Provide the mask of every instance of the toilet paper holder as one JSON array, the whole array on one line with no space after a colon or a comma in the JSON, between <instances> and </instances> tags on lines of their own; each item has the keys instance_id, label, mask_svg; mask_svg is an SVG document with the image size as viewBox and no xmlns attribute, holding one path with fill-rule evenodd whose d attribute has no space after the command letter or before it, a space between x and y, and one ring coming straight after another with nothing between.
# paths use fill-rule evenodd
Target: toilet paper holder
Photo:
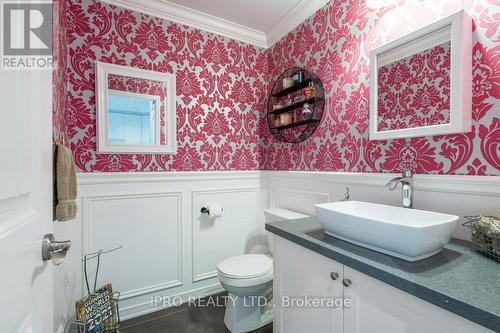
<instances>
[{"instance_id":1,"label":"toilet paper holder","mask_svg":"<svg viewBox=\"0 0 500 333\"><path fill-rule=\"evenodd\" d=\"M204 214L210 215L210 211L208 207L202 207L200 211L203 215Z\"/></svg>"}]
</instances>

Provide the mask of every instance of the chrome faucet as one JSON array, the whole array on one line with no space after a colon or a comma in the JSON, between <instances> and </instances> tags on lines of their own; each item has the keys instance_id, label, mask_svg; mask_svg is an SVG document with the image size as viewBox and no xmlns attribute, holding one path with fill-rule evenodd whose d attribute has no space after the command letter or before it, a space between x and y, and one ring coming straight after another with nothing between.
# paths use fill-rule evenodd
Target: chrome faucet
<instances>
[{"instance_id":1,"label":"chrome faucet","mask_svg":"<svg viewBox=\"0 0 500 333\"><path fill-rule=\"evenodd\" d=\"M398 184L402 184L402 206L405 208L413 208L413 193L414 189L413 180L413 174L411 170L406 169L402 171L402 176L394 178L387 183L386 186L390 191L393 191L397 188Z\"/></svg>"}]
</instances>

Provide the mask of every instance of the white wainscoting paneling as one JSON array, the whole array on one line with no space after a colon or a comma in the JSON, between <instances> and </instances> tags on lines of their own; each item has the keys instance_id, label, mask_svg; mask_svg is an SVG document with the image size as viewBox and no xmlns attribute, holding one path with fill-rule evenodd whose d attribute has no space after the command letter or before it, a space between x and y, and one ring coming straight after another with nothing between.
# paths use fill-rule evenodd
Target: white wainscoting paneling
<instances>
[{"instance_id":1,"label":"white wainscoting paneling","mask_svg":"<svg viewBox=\"0 0 500 333\"><path fill-rule=\"evenodd\" d=\"M101 256L100 282L114 281L114 288L120 291L122 300L182 285L182 253L181 242L182 236L181 192L159 192L161 193L129 194L113 194L93 196L83 196L84 218L82 225L84 242L83 247L83 253L92 253L100 249L107 250L123 245L120 250ZM89 268L91 278L95 270Z\"/></svg>"},{"instance_id":2,"label":"white wainscoting paneling","mask_svg":"<svg viewBox=\"0 0 500 333\"><path fill-rule=\"evenodd\" d=\"M57 272L64 275L64 291L68 298L67 313L74 313L74 299L81 297L84 292L80 258L87 251L123 244L123 250L103 257L99 285L112 281L115 290L122 292L123 300L120 305L122 320L162 309L163 305L151 307L152 296L177 296L185 301L190 297L204 296L223 291L216 277L216 264L223 258L248 252L255 242L265 242L263 216L262 209L266 207L282 207L310 215L314 214L313 204L341 200L344 196L344 187L349 187L352 199L400 206L400 190L391 192L385 188L385 183L398 174L262 171L229 171L221 172L121 173L78 174L79 196L79 213L67 235L73 242L68 258ZM461 215L497 213L500 196L500 177L415 175L415 208ZM199 211L203 205L218 205L224 208L224 216L212 222L206 221ZM468 239L469 232L467 228L459 228L454 236Z\"/></svg>"},{"instance_id":3,"label":"white wainscoting paneling","mask_svg":"<svg viewBox=\"0 0 500 333\"><path fill-rule=\"evenodd\" d=\"M201 281L207 279L217 277L217 264L222 260L231 256L246 253L262 239L261 234L262 230L259 216L260 198L260 187L250 187L248 188L206 189L192 191L193 212L192 221L192 243L193 255L192 259L193 269L193 282ZM200 213L201 207L219 206L224 209L222 217L212 218Z\"/></svg>"},{"instance_id":4,"label":"white wainscoting paneling","mask_svg":"<svg viewBox=\"0 0 500 333\"><path fill-rule=\"evenodd\" d=\"M158 310L170 304L152 305L151 298L156 297L167 297L187 300L191 297L200 297L223 291L216 275L216 264L226 257L245 253L249 247L244 245L254 238L255 233L263 230L261 209L263 201L260 181L261 173L257 171L241 171L236 172L186 172L164 173L98 173L78 175L80 213L76 221L79 225L80 235L75 235L72 250L81 257L86 253L123 245L123 249L102 256L98 286L111 281L115 290L121 292L120 311L122 320ZM224 206L224 216L210 223L200 212L201 205L215 205ZM82 296L87 292L82 278L79 284ZM88 272L93 281L94 266L90 264ZM82 275L81 267L72 267L80 273L75 275Z\"/></svg>"},{"instance_id":5,"label":"white wainscoting paneling","mask_svg":"<svg viewBox=\"0 0 500 333\"><path fill-rule=\"evenodd\" d=\"M271 207L277 207L284 208L299 212L308 215L314 215L314 204L325 203L330 202L330 195L326 193L311 191L301 189L301 190L288 187L271 187ZM284 184L284 186L291 186L288 184Z\"/></svg>"}]
</instances>

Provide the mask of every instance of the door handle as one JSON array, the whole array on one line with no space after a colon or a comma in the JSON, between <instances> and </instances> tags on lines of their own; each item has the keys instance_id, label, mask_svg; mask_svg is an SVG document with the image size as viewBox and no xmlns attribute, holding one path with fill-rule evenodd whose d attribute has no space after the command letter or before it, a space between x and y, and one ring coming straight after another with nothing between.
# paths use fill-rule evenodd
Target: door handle
<instances>
[{"instance_id":1,"label":"door handle","mask_svg":"<svg viewBox=\"0 0 500 333\"><path fill-rule=\"evenodd\" d=\"M58 265L62 263L71 245L71 240L61 241L56 241L53 234L46 234L42 241L42 257L43 261L52 260L53 265Z\"/></svg>"}]
</instances>

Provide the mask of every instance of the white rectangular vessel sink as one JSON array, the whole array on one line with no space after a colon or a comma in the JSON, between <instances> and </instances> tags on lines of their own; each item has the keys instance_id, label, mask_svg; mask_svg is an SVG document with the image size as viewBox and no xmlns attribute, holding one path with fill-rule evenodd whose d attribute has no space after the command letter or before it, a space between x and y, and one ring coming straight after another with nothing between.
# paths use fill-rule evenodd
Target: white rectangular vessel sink
<instances>
[{"instance_id":1,"label":"white rectangular vessel sink","mask_svg":"<svg viewBox=\"0 0 500 333\"><path fill-rule=\"evenodd\" d=\"M440 252L444 246L450 241L451 236L457 225L458 216L427 211L356 201L345 201L315 205L316 217L327 234L358 245L409 261L417 261L431 256Z\"/></svg>"}]
</instances>

